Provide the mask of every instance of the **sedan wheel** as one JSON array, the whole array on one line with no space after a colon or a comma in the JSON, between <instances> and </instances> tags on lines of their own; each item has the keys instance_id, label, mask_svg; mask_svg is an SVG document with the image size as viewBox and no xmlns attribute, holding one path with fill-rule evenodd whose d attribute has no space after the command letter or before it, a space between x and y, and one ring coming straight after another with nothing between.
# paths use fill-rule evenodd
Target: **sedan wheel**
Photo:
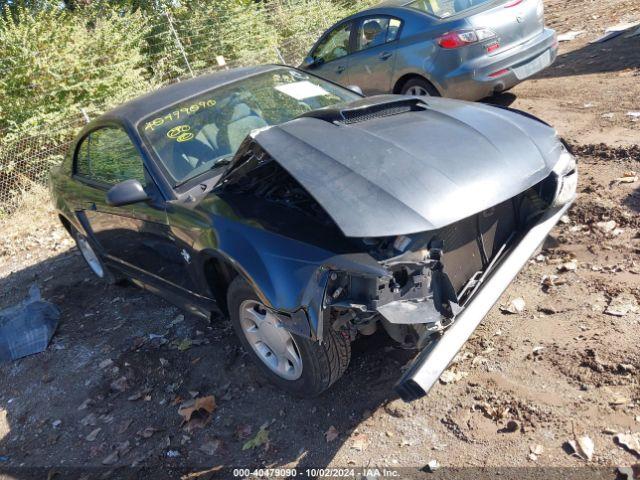
<instances>
[{"instance_id":1,"label":"sedan wheel","mask_svg":"<svg viewBox=\"0 0 640 480\"><path fill-rule=\"evenodd\" d=\"M411 78L402 86L401 93L405 95L418 96L440 96L438 90L430 83L426 80L422 78L415 77Z\"/></svg>"},{"instance_id":2,"label":"sedan wheel","mask_svg":"<svg viewBox=\"0 0 640 480\"><path fill-rule=\"evenodd\" d=\"M322 342L293 333L283 326L280 319L268 309L240 274L231 283L227 292L227 305L232 325L242 345L264 377L277 386L297 396L308 397L318 395L330 387L344 372L349 364L350 354L350 340L325 323Z\"/></svg>"},{"instance_id":3,"label":"sedan wheel","mask_svg":"<svg viewBox=\"0 0 640 480\"><path fill-rule=\"evenodd\" d=\"M420 86L415 85L415 86L410 87L406 92L407 95L420 96L430 96L429 92L424 88Z\"/></svg>"},{"instance_id":4,"label":"sedan wheel","mask_svg":"<svg viewBox=\"0 0 640 480\"><path fill-rule=\"evenodd\" d=\"M297 380L302 374L302 359L298 348L294 339L290 333L279 325L278 319L259 302L252 300L245 300L240 307L240 323L244 334L248 342L260 360L274 373L285 380Z\"/></svg>"}]
</instances>

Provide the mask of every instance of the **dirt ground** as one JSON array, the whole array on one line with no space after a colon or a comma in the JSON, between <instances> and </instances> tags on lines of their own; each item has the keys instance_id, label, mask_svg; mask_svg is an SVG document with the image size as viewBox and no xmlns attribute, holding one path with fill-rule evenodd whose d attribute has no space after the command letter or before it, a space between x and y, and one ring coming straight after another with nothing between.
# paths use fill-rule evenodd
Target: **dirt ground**
<instances>
[{"instance_id":1,"label":"dirt ground","mask_svg":"<svg viewBox=\"0 0 640 480\"><path fill-rule=\"evenodd\" d=\"M405 467L404 477L421 470L434 459L441 467L469 468L474 478L494 467L585 467L555 471L560 479L580 474L615 479L616 468L640 463L640 454L618 445L615 434L640 432L640 182L629 172L640 172L640 119L627 113L640 111L640 37L616 39L596 46L588 43L612 24L640 19L638 0L547 0L547 22L560 32L587 30L574 41L563 43L557 63L543 74L490 101L529 111L554 125L575 149L581 175L578 199L569 214L555 230L539 256L532 260L499 302L486 319L450 368L449 382L438 384L426 398L411 404L402 403L390 390L412 354L397 348L382 333L356 342L349 371L331 390L318 399L294 400L263 381L242 351L226 321L219 317L210 322L185 314L163 300L134 287L107 286L91 276L66 233L36 200L3 225L0 241L0 309L21 300L35 281L46 299L60 306L62 316L58 330L46 352L0 366L0 469L20 467L54 467L66 473L48 478L72 478L63 467L83 467L84 478L109 478L131 465L161 470L170 477L178 470L196 472L218 466L249 467ZM216 407L208 420L183 425L177 408L182 401L215 395ZM575 456L568 442L585 435L595 443L591 461ZM517 297L524 300L525 310L514 315L505 311ZM501 473L501 478L525 478L524 469ZM6 478L32 478L25 468ZM184 478L208 478L216 475L212 472ZM551 478L548 469L539 478Z\"/></svg>"}]
</instances>

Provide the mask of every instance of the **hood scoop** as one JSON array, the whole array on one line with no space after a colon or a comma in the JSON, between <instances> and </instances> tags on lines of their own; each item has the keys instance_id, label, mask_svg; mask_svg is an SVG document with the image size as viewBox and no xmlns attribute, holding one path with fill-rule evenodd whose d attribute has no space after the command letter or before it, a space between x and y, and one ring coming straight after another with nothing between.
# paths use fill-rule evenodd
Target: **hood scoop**
<instances>
[{"instance_id":1,"label":"hood scoop","mask_svg":"<svg viewBox=\"0 0 640 480\"><path fill-rule=\"evenodd\" d=\"M423 111L428 108L427 104L421 99L410 97L399 98L393 95L382 95L378 96L370 97L358 101L349 103L348 106L342 105L311 111L303 114L299 117L316 118L331 123L341 125L345 125L368 121L373 119L397 115L410 112Z\"/></svg>"}]
</instances>

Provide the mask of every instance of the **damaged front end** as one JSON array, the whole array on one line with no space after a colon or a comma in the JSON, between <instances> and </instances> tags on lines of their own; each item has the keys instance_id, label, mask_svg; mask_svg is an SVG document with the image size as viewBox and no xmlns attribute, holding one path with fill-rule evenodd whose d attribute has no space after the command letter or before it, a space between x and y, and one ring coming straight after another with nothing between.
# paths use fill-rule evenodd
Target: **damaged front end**
<instances>
[{"instance_id":1,"label":"damaged front end","mask_svg":"<svg viewBox=\"0 0 640 480\"><path fill-rule=\"evenodd\" d=\"M354 337L356 333L372 334L380 324L391 337L405 347L423 350L395 389L402 398L408 401L424 396L446 368L491 307L544 240L549 231L568 208L575 194L576 164L569 162L563 171L553 173L543 181L514 198L497 206L435 231L382 239L363 239L370 255L378 260L387 273L377 278L366 278L344 272L331 272L327 286L323 308L329 311L333 327Z\"/></svg>"},{"instance_id":2,"label":"damaged front end","mask_svg":"<svg viewBox=\"0 0 640 480\"><path fill-rule=\"evenodd\" d=\"M245 143L215 192L242 222L227 223L221 231L254 228L251 233L218 238L219 249L236 260L252 251L253 270L245 267L246 275L265 304L279 316L283 327L299 334L307 334L299 327L306 320L310 337L322 341L324 328L332 328L351 338L372 334L380 327L404 347L422 350L395 389L407 402L427 393L496 301L541 244L575 197L577 173L574 160L548 127L528 124L539 140L523 139L523 147L538 146L523 153L498 141L481 143L477 136L484 126L480 122L460 131L470 137L465 144L483 144L485 151L471 164L475 174L464 174L453 162L445 162L419 144L426 121L440 129L442 111L436 120L428 109L411 104L400 114L392 113L364 110L347 122L332 117L304 118L254 133ZM406 135L413 124L412 142L405 140L403 149L387 135ZM326 135L345 140L321 145L318 130L326 130ZM521 120L509 113L501 127L508 130ZM461 112L455 109L445 112L453 118ZM448 123L449 128L460 128L461 121ZM404 117L402 125L389 117ZM464 110L480 107L464 105ZM385 158L369 159L374 154Z\"/></svg>"}]
</instances>

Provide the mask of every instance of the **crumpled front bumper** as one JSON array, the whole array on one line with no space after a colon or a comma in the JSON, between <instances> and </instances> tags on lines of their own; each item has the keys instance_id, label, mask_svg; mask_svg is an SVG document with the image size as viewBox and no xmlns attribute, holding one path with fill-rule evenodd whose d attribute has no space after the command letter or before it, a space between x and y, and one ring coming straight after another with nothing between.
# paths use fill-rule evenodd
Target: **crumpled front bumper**
<instances>
[{"instance_id":1,"label":"crumpled front bumper","mask_svg":"<svg viewBox=\"0 0 640 480\"><path fill-rule=\"evenodd\" d=\"M499 263L483 280L483 285L477 290L461 312L456 315L454 322L441 337L430 344L416 357L410 367L396 385L395 390L402 399L408 402L415 400L427 394L492 307L543 242L551 230L572 204L568 203L557 209L548 211L531 227L526 235L506 253Z\"/></svg>"}]
</instances>

